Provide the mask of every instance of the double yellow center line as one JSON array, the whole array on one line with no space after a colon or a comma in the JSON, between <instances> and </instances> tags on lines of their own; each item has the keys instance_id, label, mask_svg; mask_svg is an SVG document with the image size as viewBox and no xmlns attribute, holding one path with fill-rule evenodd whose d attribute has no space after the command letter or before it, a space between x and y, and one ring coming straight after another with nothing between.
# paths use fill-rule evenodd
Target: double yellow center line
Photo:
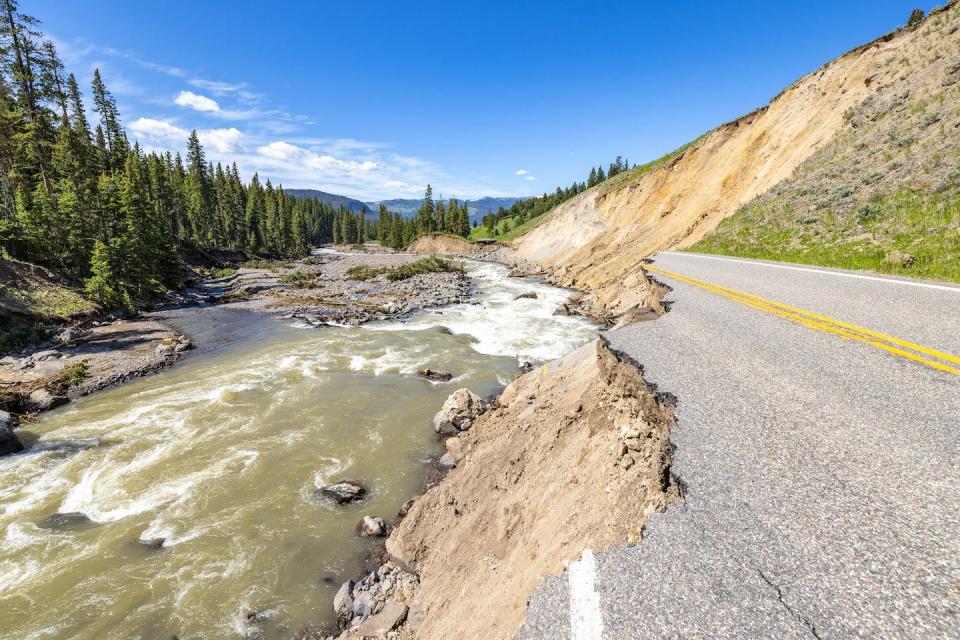
<instances>
[{"instance_id":1,"label":"double yellow center line","mask_svg":"<svg viewBox=\"0 0 960 640\"><path fill-rule=\"evenodd\" d=\"M689 277L651 265L644 265L647 271L661 275L698 287L759 310L791 321L815 330L836 335L861 342L893 354L953 375L960 375L960 368L951 365L960 365L960 357L948 354L819 314L730 288Z\"/></svg>"}]
</instances>

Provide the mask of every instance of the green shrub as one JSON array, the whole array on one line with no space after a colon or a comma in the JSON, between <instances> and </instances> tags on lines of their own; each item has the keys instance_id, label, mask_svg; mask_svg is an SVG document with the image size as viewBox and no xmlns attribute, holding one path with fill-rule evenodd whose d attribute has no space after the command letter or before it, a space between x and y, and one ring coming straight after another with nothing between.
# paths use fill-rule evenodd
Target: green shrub
<instances>
[{"instance_id":1,"label":"green shrub","mask_svg":"<svg viewBox=\"0 0 960 640\"><path fill-rule=\"evenodd\" d=\"M223 268L218 268L214 270L214 274L215 278L223 278L232 276L236 274L237 270L231 267L227 267Z\"/></svg>"},{"instance_id":2,"label":"green shrub","mask_svg":"<svg viewBox=\"0 0 960 640\"><path fill-rule=\"evenodd\" d=\"M347 278L360 281L364 281L369 280L383 273L386 273L390 271L390 267L377 267L366 265L358 265L348 269L346 273Z\"/></svg>"},{"instance_id":3,"label":"green shrub","mask_svg":"<svg viewBox=\"0 0 960 640\"><path fill-rule=\"evenodd\" d=\"M366 281L385 273L389 281L400 281L421 274L440 272L463 272L463 266L435 256L429 256L412 263L395 267L360 265L348 269L346 273L347 277L354 280Z\"/></svg>"},{"instance_id":4,"label":"green shrub","mask_svg":"<svg viewBox=\"0 0 960 640\"><path fill-rule=\"evenodd\" d=\"M0 332L0 353L4 353L17 351L23 348L43 341L47 339L51 336L52 332L50 328L42 325L29 325L31 326L20 327L4 332Z\"/></svg>"},{"instance_id":5,"label":"green shrub","mask_svg":"<svg viewBox=\"0 0 960 640\"><path fill-rule=\"evenodd\" d=\"M316 277L315 273L298 270L284 275L278 280L282 284L303 284L312 281Z\"/></svg>"},{"instance_id":6,"label":"green shrub","mask_svg":"<svg viewBox=\"0 0 960 640\"><path fill-rule=\"evenodd\" d=\"M46 386L54 393L61 395L66 393L69 389L78 385L86 379L89 366L87 360L81 360L66 367L51 381Z\"/></svg>"}]
</instances>

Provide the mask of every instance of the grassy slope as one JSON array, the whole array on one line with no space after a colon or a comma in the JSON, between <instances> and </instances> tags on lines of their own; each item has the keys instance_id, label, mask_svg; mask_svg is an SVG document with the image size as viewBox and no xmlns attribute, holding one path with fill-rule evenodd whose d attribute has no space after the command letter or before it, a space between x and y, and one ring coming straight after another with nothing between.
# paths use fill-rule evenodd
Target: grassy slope
<instances>
[{"instance_id":1,"label":"grassy slope","mask_svg":"<svg viewBox=\"0 0 960 640\"><path fill-rule=\"evenodd\" d=\"M693 246L689 250L853 269L859 269L960 282L960 71L952 74L948 70L960 64L960 12L955 10L930 18L919 28L932 30L931 49L887 60L900 71L900 83L892 90L879 92L845 115L847 127L831 142L798 167L794 175L723 221L714 233ZM893 259L896 252L913 255L914 264L908 267ZM945 59L947 72L930 73L934 62Z\"/></svg>"}]
</instances>

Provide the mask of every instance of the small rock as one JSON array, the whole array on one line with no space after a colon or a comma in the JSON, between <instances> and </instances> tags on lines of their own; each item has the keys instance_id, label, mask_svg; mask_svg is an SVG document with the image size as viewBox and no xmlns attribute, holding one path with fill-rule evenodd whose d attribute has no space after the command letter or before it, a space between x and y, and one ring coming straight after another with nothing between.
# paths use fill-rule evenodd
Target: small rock
<instances>
[{"instance_id":1,"label":"small rock","mask_svg":"<svg viewBox=\"0 0 960 640\"><path fill-rule=\"evenodd\" d=\"M384 604L382 608L379 612L362 623L357 630L358 634L362 637L367 638L381 638L404 622L407 615L408 610L407 606L399 602L391 600Z\"/></svg>"},{"instance_id":2,"label":"small rock","mask_svg":"<svg viewBox=\"0 0 960 640\"><path fill-rule=\"evenodd\" d=\"M537 299L538 295L534 292L525 292L515 296L513 300L528 299Z\"/></svg>"},{"instance_id":3,"label":"small rock","mask_svg":"<svg viewBox=\"0 0 960 640\"><path fill-rule=\"evenodd\" d=\"M352 591L355 584L352 580L349 580L342 584L333 599L333 605L334 611L337 617L342 620L348 618L353 613L353 602Z\"/></svg>"},{"instance_id":4,"label":"small rock","mask_svg":"<svg viewBox=\"0 0 960 640\"><path fill-rule=\"evenodd\" d=\"M157 346L155 350L155 354L161 356L165 356L172 355L175 351L175 344L167 343L162 343Z\"/></svg>"},{"instance_id":5,"label":"small rock","mask_svg":"<svg viewBox=\"0 0 960 640\"><path fill-rule=\"evenodd\" d=\"M58 343L70 343L81 338L91 335L89 331L84 331L72 328L68 328L57 336Z\"/></svg>"},{"instance_id":6,"label":"small rock","mask_svg":"<svg viewBox=\"0 0 960 640\"><path fill-rule=\"evenodd\" d=\"M525 361L520 365L519 369L522 374L528 373L533 370L533 366L531 362Z\"/></svg>"},{"instance_id":7,"label":"small rock","mask_svg":"<svg viewBox=\"0 0 960 640\"><path fill-rule=\"evenodd\" d=\"M143 539L139 539L138 542L142 545L155 549L162 549L166 539L163 537L155 537L157 538Z\"/></svg>"},{"instance_id":8,"label":"small rock","mask_svg":"<svg viewBox=\"0 0 960 640\"><path fill-rule=\"evenodd\" d=\"M908 269L915 263L915 257L906 253L898 251L894 251L887 254L884 258L884 263L895 266Z\"/></svg>"},{"instance_id":9,"label":"small rock","mask_svg":"<svg viewBox=\"0 0 960 640\"><path fill-rule=\"evenodd\" d=\"M455 435L461 431L465 431L469 429L475 419L487 410L487 405L475 394L465 388L457 390L447 398L439 412L435 415L433 420L434 430L441 435Z\"/></svg>"},{"instance_id":10,"label":"small rock","mask_svg":"<svg viewBox=\"0 0 960 640\"><path fill-rule=\"evenodd\" d=\"M353 599L352 606L352 611L355 616L362 618L368 617L372 612L375 603L372 595L368 592L362 592Z\"/></svg>"},{"instance_id":11,"label":"small rock","mask_svg":"<svg viewBox=\"0 0 960 640\"><path fill-rule=\"evenodd\" d=\"M0 425L9 425L12 420L11 414L4 410L0 410Z\"/></svg>"},{"instance_id":12,"label":"small rock","mask_svg":"<svg viewBox=\"0 0 960 640\"><path fill-rule=\"evenodd\" d=\"M358 526L358 530L361 537L382 537L386 535L387 529L385 522L382 518L368 515L363 517Z\"/></svg>"},{"instance_id":13,"label":"small rock","mask_svg":"<svg viewBox=\"0 0 960 640\"><path fill-rule=\"evenodd\" d=\"M183 336L179 336L177 341L174 345L172 350L176 353L180 353L184 351L188 350L192 348L192 344L190 340Z\"/></svg>"},{"instance_id":14,"label":"small rock","mask_svg":"<svg viewBox=\"0 0 960 640\"><path fill-rule=\"evenodd\" d=\"M441 469L445 469L447 470L455 468L457 465L453 458L449 452L447 452L439 459L438 464Z\"/></svg>"},{"instance_id":15,"label":"small rock","mask_svg":"<svg viewBox=\"0 0 960 640\"><path fill-rule=\"evenodd\" d=\"M427 368L418 369L418 375L429 380L440 381L446 382L450 380L454 377L451 373L438 371Z\"/></svg>"},{"instance_id":16,"label":"small rock","mask_svg":"<svg viewBox=\"0 0 960 640\"><path fill-rule=\"evenodd\" d=\"M70 399L64 396L58 396L54 395L45 389L39 389L34 391L28 396L27 403L27 408L32 411L43 411L50 410L68 403Z\"/></svg>"},{"instance_id":17,"label":"small rock","mask_svg":"<svg viewBox=\"0 0 960 640\"><path fill-rule=\"evenodd\" d=\"M342 480L335 484L326 486L319 490L321 494L336 501L338 504L342 504L356 501L361 499L367 492L366 488L358 482L350 480Z\"/></svg>"},{"instance_id":18,"label":"small rock","mask_svg":"<svg viewBox=\"0 0 960 640\"><path fill-rule=\"evenodd\" d=\"M7 422L0 422L0 456L21 452L24 448L22 444L16 436L13 430Z\"/></svg>"},{"instance_id":19,"label":"small rock","mask_svg":"<svg viewBox=\"0 0 960 640\"><path fill-rule=\"evenodd\" d=\"M447 438L444 444L447 450L447 454L451 459L455 466L461 462L465 454L463 447L463 440L457 437Z\"/></svg>"},{"instance_id":20,"label":"small rock","mask_svg":"<svg viewBox=\"0 0 960 640\"><path fill-rule=\"evenodd\" d=\"M43 361L54 358L62 358L63 354L56 350L44 350L32 354L32 358L35 362L39 361Z\"/></svg>"},{"instance_id":21,"label":"small rock","mask_svg":"<svg viewBox=\"0 0 960 640\"><path fill-rule=\"evenodd\" d=\"M402 517L406 516L415 503L416 498L410 498L403 504L398 512L398 516Z\"/></svg>"}]
</instances>

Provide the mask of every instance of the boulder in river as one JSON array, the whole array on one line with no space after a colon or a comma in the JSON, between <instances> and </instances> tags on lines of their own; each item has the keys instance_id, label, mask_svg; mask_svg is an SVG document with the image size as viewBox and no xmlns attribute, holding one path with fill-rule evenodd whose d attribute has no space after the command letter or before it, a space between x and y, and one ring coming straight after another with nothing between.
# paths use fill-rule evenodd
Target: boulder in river
<instances>
[{"instance_id":1,"label":"boulder in river","mask_svg":"<svg viewBox=\"0 0 960 640\"><path fill-rule=\"evenodd\" d=\"M429 380L445 382L450 380L454 377L451 373L434 370L427 368L418 369L418 375Z\"/></svg>"},{"instance_id":2,"label":"boulder in river","mask_svg":"<svg viewBox=\"0 0 960 640\"><path fill-rule=\"evenodd\" d=\"M22 451L24 447L15 434L8 422L0 421L0 456L16 453Z\"/></svg>"},{"instance_id":3,"label":"boulder in river","mask_svg":"<svg viewBox=\"0 0 960 640\"><path fill-rule=\"evenodd\" d=\"M67 404L70 400L65 396L58 396L45 389L37 389L28 396L26 405L29 410L34 411L45 411Z\"/></svg>"},{"instance_id":4,"label":"boulder in river","mask_svg":"<svg viewBox=\"0 0 960 640\"><path fill-rule=\"evenodd\" d=\"M95 524L85 514L78 512L69 512L65 513L56 513L51 515L37 523L37 526L46 529L51 529L58 530L84 528Z\"/></svg>"},{"instance_id":5,"label":"boulder in river","mask_svg":"<svg viewBox=\"0 0 960 640\"><path fill-rule=\"evenodd\" d=\"M515 296L513 300L528 299L537 299L538 297L537 293L533 292L525 292Z\"/></svg>"},{"instance_id":6,"label":"boulder in river","mask_svg":"<svg viewBox=\"0 0 960 640\"><path fill-rule=\"evenodd\" d=\"M443 436L457 435L459 432L468 430L474 421L488 409L487 404L478 396L465 388L461 388L449 396L438 413L434 416L433 423L435 431Z\"/></svg>"},{"instance_id":7,"label":"boulder in river","mask_svg":"<svg viewBox=\"0 0 960 640\"><path fill-rule=\"evenodd\" d=\"M379 517L371 516L367 515L362 518L357 528L361 537L382 537L386 535L387 531L387 527L383 519Z\"/></svg>"},{"instance_id":8,"label":"boulder in river","mask_svg":"<svg viewBox=\"0 0 960 640\"><path fill-rule=\"evenodd\" d=\"M353 502L359 500L365 496L367 490L361 483L351 480L345 479L334 484L326 486L320 489L318 493L325 497L332 499L339 504L343 504Z\"/></svg>"},{"instance_id":9,"label":"boulder in river","mask_svg":"<svg viewBox=\"0 0 960 640\"><path fill-rule=\"evenodd\" d=\"M166 538L162 537L155 537L157 538L143 539L138 539L138 542L142 545L154 549L162 549L165 542L166 542Z\"/></svg>"}]
</instances>

